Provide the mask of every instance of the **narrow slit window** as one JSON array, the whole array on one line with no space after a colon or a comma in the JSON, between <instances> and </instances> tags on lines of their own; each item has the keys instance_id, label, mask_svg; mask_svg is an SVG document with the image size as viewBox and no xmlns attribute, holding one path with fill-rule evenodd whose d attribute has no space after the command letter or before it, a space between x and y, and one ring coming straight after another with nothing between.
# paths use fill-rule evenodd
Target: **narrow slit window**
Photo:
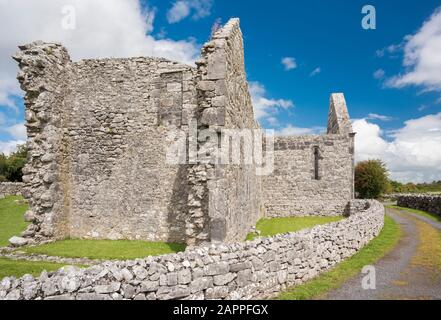
<instances>
[{"instance_id":1,"label":"narrow slit window","mask_svg":"<svg viewBox=\"0 0 441 320\"><path fill-rule=\"evenodd\" d=\"M318 147L314 147L313 149L314 159L314 179L316 180L320 180L319 171L319 162L320 158L319 149Z\"/></svg>"}]
</instances>

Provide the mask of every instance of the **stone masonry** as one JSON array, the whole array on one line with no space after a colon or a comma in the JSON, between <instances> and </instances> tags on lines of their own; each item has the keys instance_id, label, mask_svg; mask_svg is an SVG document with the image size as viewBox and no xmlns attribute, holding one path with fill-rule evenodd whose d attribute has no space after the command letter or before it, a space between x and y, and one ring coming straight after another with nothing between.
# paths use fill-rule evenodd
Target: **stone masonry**
<instances>
[{"instance_id":1,"label":"stone masonry","mask_svg":"<svg viewBox=\"0 0 441 320\"><path fill-rule=\"evenodd\" d=\"M72 62L66 49L59 44L36 42L22 46L14 57L20 68L18 79L25 94L29 157L24 171L24 195L31 205L24 218L31 223L22 235L29 243L70 237L96 239L137 239L155 241L184 242L191 245L213 242L240 242L261 217L300 215L337 215L347 212L353 195L353 134L343 94L333 94L331 98L328 133L322 136L276 137L274 143L274 172L267 176L257 175L259 164L242 160L234 165L212 161L218 147L228 141L230 132L260 129L255 119L245 71L243 39L238 19L232 19L215 33L210 41L203 46L200 58L193 67L160 58L101 59ZM176 163L168 161L169 152L178 142L183 143L185 152ZM259 151L243 134L244 142L239 144L240 152L247 150L254 154Z\"/></svg>"},{"instance_id":2,"label":"stone masonry","mask_svg":"<svg viewBox=\"0 0 441 320\"><path fill-rule=\"evenodd\" d=\"M129 261L107 262L84 269L69 267L50 273L44 272L37 278L27 275L19 279L11 277L5 278L0 282L0 300L31 300L35 299L56 300L115 300L128 299L132 300L205 299L238 299L245 300L267 298L272 296L289 286L301 284L336 265L354 254L380 233L384 222L384 207L376 201L352 200L349 206L349 217L340 221L297 232L246 242L226 244L212 244L208 246L192 247L181 253Z\"/></svg>"},{"instance_id":3,"label":"stone masonry","mask_svg":"<svg viewBox=\"0 0 441 320\"><path fill-rule=\"evenodd\" d=\"M263 192L265 211L265 216L272 217L302 215L341 215L346 209L349 202L354 196L353 178L354 174L354 136L343 94L332 94L330 102L330 108L328 130L327 135L277 137L274 146L274 162L275 170L271 175L263 177Z\"/></svg>"},{"instance_id":4,"label":"stone masonry","mask_svg":"<svg viewBox=\"0 0 441 320\"><path fill-rule=\"evenodd\" d=\"M397 205L403 207L419 210L425 211L431 213L441 216L441 195L419 194L398 194L397 197Z\"/></svg>"},{"instance_id":5,"label":"stone masonry","mask_svg":"<svg viewBox=\"0 0 441 320\"><path fill-rule=\"evenodd\" d=\"M20 182L1 182L0 185L0 196L3 195L21 195L23 190L24 184Z\"/></svg>"}]
</instances>

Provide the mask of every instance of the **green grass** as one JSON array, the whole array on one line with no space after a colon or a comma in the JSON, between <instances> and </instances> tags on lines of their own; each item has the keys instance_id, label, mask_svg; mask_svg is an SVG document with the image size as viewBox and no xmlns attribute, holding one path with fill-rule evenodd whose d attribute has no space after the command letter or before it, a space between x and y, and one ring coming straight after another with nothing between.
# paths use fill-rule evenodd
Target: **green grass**
<instances>
[{"instance_id":1,"label":"green grass","mask_svg":"<svg viewBox=\"0 0 441 320\"><path fill-rule=\"evenodd\" d=\"M50 271L54 271L59 269L65 265L60 264L45 262L33 262L21 260L15 260L0 258L0 280L8 276L20 277L26 274L31 274L34 276L38 276L43 270Z\"/></svg>"},{"instance_id":2,"label":"green grass","mask_svg":"<svg viewBox=\"0 0 441 320\"><path fill-rule=\"evenodd\" d=\"M90 240L68 239L34 247L23 248L19 250L29 253L40 254L70 258L87 258L91 259L120 260L128 260L133 259L179 252L185 250L185 245L181 244L157 242L134 241L124 240L119 240L115 241L109 240Z\"/></svg>"},{"instance_id":3,"label":"green grass","mask_svg":"<svg viewBox=\"0 0 441 320\"><path fill-rule=\"evenodd\" d=\"M277 299L282 300L303 300L321 297L331 290L340 287L344 282L358 274L364 266L373 264L395 247L401 236L401 230L399 225L391 218L386 215L384 228L380 233L378 237L374 239L357 253L349 259L344 261L329 271L318 276L318 277L303 284L289 289L279 295Z\"/></svg>"},{"instance_id":4,"label":"green grass","mask_svg":"<svg viewBox=\"0 0 441 320\"><path fill-rule=\"evenodd\" d=\"M260 237L269 237L277 234L281 234L291 232L295 232L304 229L313 227L317 225L325 224L342 220L345 218L341 216L333 217L315 217L310 216L306 217L295 217L277 218L263 219L259 220L255 228L261 232ZM246 240L252 240L258 236L251 233L247 235Z\"/></svg>"},{"instance_id":5,"label":"green grass","mask_svg":"<svg viewBox=\"0 0 441 320\"><path fill-rule=\"evenodd\" d=\"M388 205L385 207L398 210L403 210L408 212L417 214L418 215L423 216L437 222L441 222L441 217L435 214L419 210L404 207L400 207L395 205Z\"/></svg>"},{"instance_id":6,"label":"green grass","mask_svg":"<svg viewBox=\"0 0 441 320\"><path fill-rule=\"evenodd\" d=\"M5 198L0 200L0 246L6 246L9 244L8 240L13 236L19 235L23 231L25 230L28 224L24 220L24 214L28 208L28 204L18 204L14 201L24 199L20 196L8 196Z\"/></svg>"}]
</instances>

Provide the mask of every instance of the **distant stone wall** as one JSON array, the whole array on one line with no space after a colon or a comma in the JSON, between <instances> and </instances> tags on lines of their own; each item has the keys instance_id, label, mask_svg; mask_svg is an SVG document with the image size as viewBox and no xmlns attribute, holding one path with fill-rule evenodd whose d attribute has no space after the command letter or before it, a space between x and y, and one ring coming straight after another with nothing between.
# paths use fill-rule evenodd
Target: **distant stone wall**
<instances>
[{"instance_id":1,"label":"distant stone wall","mask_svg":"<svg viewBox=\"0 0 441 320\"><path fill-rule=\"evenodd\" d=\"M439 215L441 216L441 195L419 194L401 194L397 196L397 205L401 207L406 207L408 208L420 210Z\"/></svg>"},{"instance_id":2,"label":"distant stone wall","mask_svg":"<svg viewBox=\"0 0 441 320\"><path fill-rule=\"evenodd\" d=\"M0 195L22 195L22 192L24 187L24 183L18 182L1 182L0 185Z\"/></svg>"},{"instance_id":3,"label":"distant stone wall","mask_svg":"<svg viewBox=\"0 0 441 320\"><path fill-rule=\"evenodd\" d=\"M25 276L19 279L5 277L0 284L0 299L43 299L52 300L63 299L82 300L87 299L117 300L121 299L150 300L183 299L258 299L270 297L289 286L301 284L334 266L338 263L354 254L380 233L384 223L384 207L377 201L353 200L350 206L353 210L365 210L351 212L347 219L306 230L243 243L225 244L213 244L209 246L191 248L181 253L122 262L108 262L85 269L68 268L50 273L43 273L37 280L30 276Z\"/></svg>"},{"instance_id":4,"label":"distant stone wall","mask_svg":"<svg viewBox=\"0 0 441 320\"><path fill-rule=\"evenodd\" d=\"M271 175L263 177L263 198L265 210L265 216L270 217L299 216L332 216L344 214L348 204L354 195L353 189L354 179L354 145L353 136L346 105L343 95L334 93L331 97L328 134L317 136L296 136L276 137L274 145L274 171Z\"/></svg>"}]
</instances>

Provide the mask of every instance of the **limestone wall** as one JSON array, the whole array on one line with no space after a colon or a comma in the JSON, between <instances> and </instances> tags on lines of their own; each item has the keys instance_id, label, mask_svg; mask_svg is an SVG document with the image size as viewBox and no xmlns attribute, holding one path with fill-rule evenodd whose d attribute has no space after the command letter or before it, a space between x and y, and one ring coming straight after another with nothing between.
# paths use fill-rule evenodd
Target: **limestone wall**
<instances>
[{"instance_id":1,"label":"limestone wall","mask_svg":"<svg viewBox=\"0 0 441 320\"><path fill-rule=\"evenodd\" d=\"M265 216L272 217L322 215L326 216L341 215L345 213L349 200L354 199L354 137L345 100L343 94L332 94L330 100L330 108L327 134L318 136L298 136L276 137L274 145L274 171L271 175L263 177L263 199L265 211Z\"/></svg>"},{"instance_id":2,"label":"limestone wall","mask_svg":"<svg viewBox=\"0 0 441 320\"><path fill-rule=\"evenodd\" d=\"M22 195L22 192L24 187L24 183L18 182L1 182L0 185L0 195Z\"/></svg>"},{"instance_id":3,"label":"limestone wall","mask_svg":"<svg viewBox=\"0 0 441 320\"><path fill-rule=\"evenodd\" d=\"M181 242L193 245L208 242L230 242L242 240L259 219L264 216L313 215L340 215L353 195L353 135L343 94L331 95L328 135L321 137L280 137L276 142L274 175L262 178L258 176L256 152L262 146L252 130L260 128L255 119L245 71L243 39L238 19L232 19L222 28L203 47L196 68L159 58L102 59L72 62L65 48L58 44L38 42L20 47L21 51L14 56L20 67L18 78L25 92L26 120L30 160L24 169L24 196L29 200L30 208L25 217L31 224L22 236L36 241L61 238L134 239ZM178 140L185 151L179 162L169 163L170 146L175 147ZM313 154L317 148L319 175L311 173L316 164ZM219 149L228 153L227 163L218 158ZM228 148L238 141L239 151ZM239 155L239 161L235 163L233 157ZM247 155L253 159L247 162Z\"/></svg>"},{"instance_id":4,"label":"limestone wall","mask_svg":"<svg viewBox=\"0 0 441 320\"><path fill-rule=\"evenodd\" d=\"M49 300L64 299L116 299L154 300L177 299L257 299L269 297L289 286L300 284L331 268L339 262L351 256L379 234L384 224L384 208L378 201L368 201L356 200L351 203L350 208L364 211L353 211L348 219L298 232L243 243L225 244L213 244L209 246L191 248L184 252L176 254L121 262L108 262L85 269L68 268L50 273L44 273L35 279L31 276L25 276L19 279L5 277L0 284L0 299L45 299Z\"/></svg>"},{"instance_id":5,"label":"limestone wall","mask_svg":"<svg viewBox=\"0 0 441 320\"><path fill-rule=\"evenodd\" d=\"M196 90L191 67L161 59L143 58L128 59L88 60L73 64L70 79L70 90L65 100L68 108L65 112L66 122L64 127L68 134L65 138L66 154L63 170L69 191L68 210L69 236L76 237L122 239L140 239L158 241L184 242L187 196L186 165L168 164L166 154L171 141L167 140L171 131L185 126L196 104Z\"/></svg>"},{"instance_id":6,"label":"limestone wall","mask_svg":"<svg viewBox=\"0 0 441 320\"><path fill-rule=\"evenodd\" d=\"M441 195L419 194L398 194L397 197L397 205L403 207L420 210L439 215L441 216Z\"/></svg>"},{"instance_id":7,"label":"limestone wall","mask_svg":"<svg viewBox=\"0 0 441 320\"><path fill-rule=\"evenodd\" d=\"M30 201L30 209L26 216L28 220L34 222L25 234L37 238L60 238L67 237L121 239L139 239L159 241L185 241L185 222L187 214L187 169L185 165L167 164L166 153L170 144L169 133L177 129L188 130L188 123L197 104L195 78L196 70L191 67L162 59L144 58L89 60L72 63L63 47L53 44L34 43L23 48L16 58L20 63L23 87L26 91L27 122L31 160L25 168L26 196Z\"/></svg>"},{"instance_id":8,"label":"limestone wall","mask_svg":"<svg viewBox=\"0 0 441 320\"><path fill-rule=\"evenodd\" d=\"M190 180L194 182L194 199L202 199L202 201L193 201L191 212L194 218L189 230L188 238L194 238L194 243L199 243L205 241L221 241L228 242L242 240L262 215L262 211L260 207L261 199L261 190L260 177L256 176L255 164L248 164L242 159L239 164L225 164L213 163L216 154L210 150L218 150L219 145L226 149L224 144L229 138L240 139L241 129L246 129L250 130L259 127L255 120L245 72L243 40L238 19L231 19L226 25L215 33L210 41L203 46L201 59L197 62L199 80L198 85L200 118L199 119L199 142L204 151L208 151L208 155L199 154L208 161L204 166L200 164L193 167L193 172ZM246 143L242 143L240 154L244 154L244 147ZM203 196L199 195L201 186L204 185ZM209 213L201 218L201 211ZM208 129L209 133L205 136L203 131Z\"/></svg>"},{"instance_id":9,"label":"limestone wall","mask_svg":"<svg viewBox=\"0 0 441 320\"><path fill-rule=\"evenodd\" d=\"M20 46L20 51L13 57L19 64L20 70L17 77L20 82L22 88L26 93L24 100L26 109L25 113L27 132L28 161L23 170L23 181L25 185L23 192L24 197L28 200L30 208L24 218L31 223L23 235L39 240L56 236L60 234L61 226L65 221L64 216L65 208L63 195L66 191L62 183L60 174L62 161L63 115L65 108L63 97L67 94L68 71L70 60L67 50L60 45L40 42L35 42L31 44Z\"/></svg>"}]
</instances>

